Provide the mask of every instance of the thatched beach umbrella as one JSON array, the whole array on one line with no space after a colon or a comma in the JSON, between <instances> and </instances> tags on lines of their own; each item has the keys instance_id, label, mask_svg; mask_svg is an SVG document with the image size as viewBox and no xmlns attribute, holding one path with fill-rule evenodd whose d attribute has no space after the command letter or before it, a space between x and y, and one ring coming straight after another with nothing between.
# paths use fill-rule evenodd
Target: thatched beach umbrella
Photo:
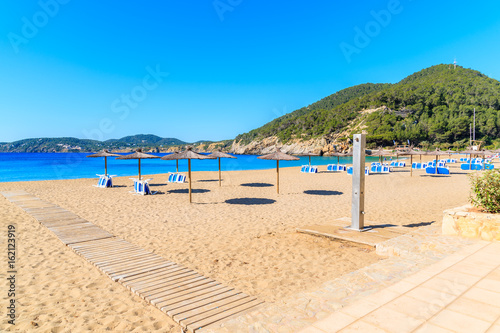
<instances>
[{"instance_id":1,"label":"thatched beach umbrella","mask_svg":"<svg viewBox=\"0 0 500 333\"><path fill-rule=\"evenodd\" d=\"M213 157L218 159L218 163L219 179L219 186L221 186L221 158L231 158L236 159L236 157L222 152L220 148L219 150L207 156Z\"/></svg>"},{"instance_id":2,"label":"thatched beach umbrella","mask_svg":"<svg viewBox=\"0 0 500 333\"><path fill-rule=\"evenodd\" d=\"M314 156L319 156L319 154L309 153L306 153L302 154L295 154L293 155L300 156L308 157L309 162L309 166L311 166L311 157Z\"/></svg>"},{"instance_id":3,"label":"thatched beach umbrella","mask_svg":"<svg viewBox=\"0 0 500 333\"><path fill-rule=\"evenodd\" d=\"M451 154L456 153L456 151L449 149L445 151L443 151L443 154L448 154L449 156L449 158L451 158Z\"/></svg>"},{"instance_id":4,"label":"thatched beach umbrella","mask_svg":"<svg viewBox=\"0 0 500 333\"><path fill-rule=\"evenodd\" d=\"M179 161L180 160L176 159L176 173L180 172L179 171ZM179 154L179 153L178 151L174 151L173 154Z\"/></svg>"},{"instance_id":5,"label":"thatched beach umbrella","mask_svg":"<svg viewBox=\"0 0 500 333\"><path fill-rule=\"evenodd\" d=\"M437 176L438 161L439 157L439 156L443 154L444 152L439 150L437 147L435 151L429 151L425 154L428 155L435 155L435 172Z\"/></svg>"},{"instance_id":6,"label":"thatched beach umbrella","mask_svg":"<svg viewBox=\"0 0 500 333\"><path fill-rule=\"evenodd\" d=\"M486 150L482 151L481 150L482 155L494 155L495 153L494 151Z\"/></svg>"},{"instance_id":7,"label":"thatched beach umbrella","mask_svg":"<svg viewBox=\"0 0 500 333\"><path fill-rule=\"evenodd\" d=\"M137 159L138 161L138 175L140 181L141 179L141 159L151 159L160 158L159 156L143 153L141 148L138 148L135 153L119 157L117 157L117 159L124 160L133 159Z\"/></svg>"},{"instance_id":8,"label":"thatched beach umbrella","mask_svg":"<svg viewBox=\"0 0 500 333\"><path fill-rule=\"evenodd\" d=\"M190 204L192 201L192 190L191 163L191 159L215 159L215 157L211 157L206 155L199 154L195 152L193 152L191 147L188 147L184 152L176 153L169 155L167 155L161 158L163 160L172 160L187 159L188 161L188 167L189 189L189 198Z\"/></svg>"},{"instance_id":9,"label":"thatched beach umbrella","mask_svg":"<svg viewBox=\"0 0 500 333\"><path fill-rule=\"evenodd\" d=\"M470 153L475 155L478 156L493 155L494 153L493 151L485 150L469 150L466 152L470 152ZM472 159L470 155L470 157L470 165L471 167L471 161ZM483 164L483 169L484 167L484 162ZM470 167L468 168L470 169Z\"/></svg>"},{"instance_id":10,"label":"thatched beach umbrella","mask_svg":"<svg viewBox=\"0 0 500 333\"><path fill-rule=\"evenodd\" d=\"M410 174L412 177L412 163L413 165L412 159L414 155L420 155L420 158L421 160L421 156L426 154L426 152L421 151L417 151L412 149L411 150L403 152L400 153L401 156L410 156Z\"/></svg>"},{"instance_id":11,"label":"thatched beach umbrella","mask_svg":"<svg viewBox=\"0 0 500 333\"><path fill-rule=\"evenodd\" d=\"M379 156L379 160L381 164L382 162L382 156L387 156L392 154L391 152L385 151L380 148L377 150L371 150L371 152L370 156Z\"/></svg>"},{"instance_id":12,"label":"thatched beach umbrella","mask_svg":"<svg viewBox=\"0 0 500 333\"><path fill-rule=\"evenodd\" d=\"M469 170L471 169L472 159L472 154L479 155L480 155L480 151L474 150L468 149L470 150L466 150L459 152L462 154L469 154Z\"/></svg>"},{"instance_id":13,"label":"thatched beach umbrella","mask_svg":"<svg viewBox=\"0 0 500 333\"><path fill-rule=\"evenodd\" d=\"M104 157L105 165L105 176L107 176L107 157L117 157L122 155L120 155L111 153L106 150L103 150L99 152L91 155L85 156L88 157L95 158L100 157Z\"/></svg>"},{"instance_id":14,"label":"thatched beach umbrella","mask_svg":"<svg viewBox=\"0 0 500 333\"><path fill-rule=\"evenodd\" d=\"M279 195L279 161L282 160L288 161L295 160L299 160L299 158L280 152L282 151L278 148L276 148L276 152L274 153L261 156L257 157L258 159L275 160L277 161L276 169L277 173L277 192Z\"/></svg>"}]
</instances>

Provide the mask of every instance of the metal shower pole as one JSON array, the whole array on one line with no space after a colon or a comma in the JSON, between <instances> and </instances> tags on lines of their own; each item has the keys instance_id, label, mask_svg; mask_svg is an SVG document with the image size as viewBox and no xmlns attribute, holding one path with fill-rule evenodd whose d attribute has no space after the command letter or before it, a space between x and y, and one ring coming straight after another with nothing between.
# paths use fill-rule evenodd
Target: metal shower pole
<instances>
[{"instance_id":1,"label":"metal shower pole","mask_svg":"<svg viewBox=\"0 0 500 333\"><path fill-rule=\"evenodd\" d=\"M352 198L351 221L351 226L346 228L357 231L366 231L372 229L364 227L364 205L365 183L365 158L366 134L355 134L353 137L353 173L352 177L353 181L352 186Z\"/></svg>"}]
</instances>

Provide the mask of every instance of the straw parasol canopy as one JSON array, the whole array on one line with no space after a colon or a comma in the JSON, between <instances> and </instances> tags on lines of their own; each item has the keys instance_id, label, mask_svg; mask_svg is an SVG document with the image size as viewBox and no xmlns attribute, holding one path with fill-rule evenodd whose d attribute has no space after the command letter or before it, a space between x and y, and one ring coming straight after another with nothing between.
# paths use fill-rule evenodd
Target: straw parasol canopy
<instances>
[{"instance_id":1,"label":"straw parasol canopy","mask_svg":"<svg viewBox=\"0 0 500 333\"><path fill-rule=\"evenodd\" d=\"M382 148L377 149L379 150L371 150L370 152L370 156L379 156L380 163L381 161L382 163L382 156L387 156L392 155L392 152L390 152L382 150Z\"/></svg>"},{"instance_id":2,"label":"straw parasol canopy","mask_svg":"<svg viewBox=\"0 0 500 333\"><path fill-rule=\"evenodd\" d=\"M128 155L117 157L117 159L124 160L133 159L137 159L138 161L138 176L140 181L141 179L141 159L149 159L160 158L159 156L143 153L141 148L138 148L135 153L133 153Z\"/></svg>"},{"instance_id":3,"label":"straw parasol canopy","mask_svg":"<svg viewBox=\"0 0 500 333\"><path fill-rule=\"evenodd\" d=\"M427 153L423 151L418 151L411 149L409 151L405 151L400 153L401 156L410 156L410 176L412 176L412 172L413 168L412 169L413 161L413 156L415 155L419 155L420 157L420 161L422 155L426 155Z\"/></svg>"},{"instance_id":4,"label":"straw parasol canopy","mask_svg":"<svg viewBox=\"0 0 500 333\"><path fill-rule=\"evenodd\" d=\"M438 165L437 167L438 161L439 156L445 153L438 148L435 149L437 150L431 151L426 152L426 155L435 155L435 170L437 176L437 171Z\"/></svg>"},{"instance_id":5,"label":"straw parasol canopy","mask_svg":"<svg viewBox=\"0 0 500 333\"><path fill-rule=\"evenodd\" d=\"M479 150L478 155L491 155L495 154L495 152L488 150L483 150L481 151L480 152Z\"/></svg>"},{"instance_id":6,"label":"straw parasol canopy","mask_svg":"<svg viewBox=\"0 0 500 333\"><path fill-rule=\"evenodd\" d=\"M274 153L269 154L257 157L258 159L275 160L277 161L276 172L277 170L277 192L279 195L279 161L282 160L286 161L299 160L299 158L280 152L282 151L278 148L276 148L276 152Z\"/></svg>"},{"instance_id":7,"label":"straw parasol canopy","mask_svg":"<svg viewBox=\"0 0 500 333\"><path fill-rule=\"evenodd\" d=\"M187 159L188 161L188 167L189 189L189 198L190 204L192 201L192 190L191 163L191 159L215 159L215 157L211 157L207 155L198 154L198 153L192 151L192 147L188 147L185 151L178 153L167 155L161 158L163 160L172 160Z\"/></svg>"},{"instance_id":8,"label":"straw parasol canopy","mask_svg":"<svg viewBox=\"0 0 500 333\"><path fill-rule=\"evenodd\" d=\"M219 150L209 155L207 155L218 159L218 163L219 179L219 186L221 186L221 158L231 158L236 159L236 157L222 152L221 149L217 149Z\"/></svg>"},{"instance_id":9,"label":"straw parasol canopy","mask_svg":"<svg viewBox=\"0 0 500 333\"><path fill-rule=\"evenodd\" d=\"M176 172L179 172L178 158L177 160L176 158ZM178 154L179 152L178 151L174 151L173 154Z\"/></svg>"},{"instance_id":10,"label":"straw parasol canopy","mask_svg":"<svg viewBox=\"0 0 500 333\"><path fill-rule=\"evenodd\" d=\"M300 156L308 157L309 161L309 166L311 166L311 157L314 156L319 156L319 154L311 153L305 153L301 154L295 154L293 155Z\"/></svg>"},{"instance_id":11,"label":"straw parasol canopy","mask_svg":"<svg viewBox=\"0 0 500 333\"><path fill-rule=\"evenodd\" d=\"M470 170L472 162L472 156L473 154L478 155L482 154L479 152L481 151L469 149L459 152L462 154L469 155L469 170Z\"/></svg>"},{"instance_id":12,"label":"straw parasol canopy","mask_svg":"<svg viewBox=\"0 0 500 333\"><path fill-rule=\"evenodd\" d=\"M122 155L110 153L109 151L105 150L101 150L100 152L90 155L89 155L85 157L95 158L100 157L104 157L105 165L105 176L107 176L107 157L117 157Z\"/></svg>"},{"instance_id":13,"label":"straw parasol canopy","mask_svg":"<svg viewBox=\"0 0 500 333\"><path fill-rule=\"evenodd\" d=\"M484 150L475 150L469 149L459 152L462 154L469 154L469 170L470 170L472 162L472 155L476 155L477 156L482 155L480 156L488 155L492 155L496 153L494 151Z\"/></svg>"},{"instance_id":14,"label":"straw parasol canopy","mask_svg":"<svg viewBox=\"0 0 500 333\"><path fill-rule=\"evenodd\" d=\"M450 149L447 150L442 152L444 153L442 154L448 154L451 159L451 154L457 153L458 152Z\"/></svg>"}]
</instances>

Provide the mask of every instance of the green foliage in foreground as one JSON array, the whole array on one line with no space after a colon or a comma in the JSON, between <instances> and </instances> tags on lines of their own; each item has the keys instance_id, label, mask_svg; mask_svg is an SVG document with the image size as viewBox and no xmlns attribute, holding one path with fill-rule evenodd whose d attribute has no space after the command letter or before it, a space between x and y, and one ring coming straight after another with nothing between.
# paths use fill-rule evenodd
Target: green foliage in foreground
<instances>
[{"instance_id":1,"label":"green foliage in foreground","mask_svg":"<svg viewBox=\"0 0 500 333\"><path fill-rule=\"evenodd\" d=\"M496 213L500 213L500 170L489 170L481 174L473 174L469 175L471 183L471 190L473 194L469 199L474 206L483 208L486 212Z\"/></svg>"}]
</instances>

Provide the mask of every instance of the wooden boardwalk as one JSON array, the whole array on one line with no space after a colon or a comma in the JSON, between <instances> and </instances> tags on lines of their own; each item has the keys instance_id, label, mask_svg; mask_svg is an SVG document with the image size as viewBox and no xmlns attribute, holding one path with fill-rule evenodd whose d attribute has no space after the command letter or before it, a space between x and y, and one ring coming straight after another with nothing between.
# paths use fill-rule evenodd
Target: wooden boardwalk
<instances>
[{"instance_id":1,"label":"wooden boardwalk","mask_svg":"<svg viewBox=\"0 0 500 333\"><path fill-rule=\"evenodd\" d=\"M302 227L297 229L297 232L314 235L354 242L375 247L380 243L409 232L411 228L389 225L391 226L384 226L376 225L367 221L364 226L373 227L373 229L364 232L360 232L347 229L345 227L351 225L351 220L348 218L342 218L332 222L333 225L318 225Z\"/></svg>"},{"instance_id":2,"label":"wooden boardwalk","mask_svg":"<svg viewBox=\"0 0 500 333\"><path fill-rule=\"evenodd\" d=\"M188 268L184 267L138 247L109 233L69 211L39 199L23 191L1 192L2 195L32 216L51 231L65 244L112 279L155 306L179 323L184 330L190 332L218 324L222 321L254 309L264 302L202 275Z\"/></svg>"}]
</instances>

